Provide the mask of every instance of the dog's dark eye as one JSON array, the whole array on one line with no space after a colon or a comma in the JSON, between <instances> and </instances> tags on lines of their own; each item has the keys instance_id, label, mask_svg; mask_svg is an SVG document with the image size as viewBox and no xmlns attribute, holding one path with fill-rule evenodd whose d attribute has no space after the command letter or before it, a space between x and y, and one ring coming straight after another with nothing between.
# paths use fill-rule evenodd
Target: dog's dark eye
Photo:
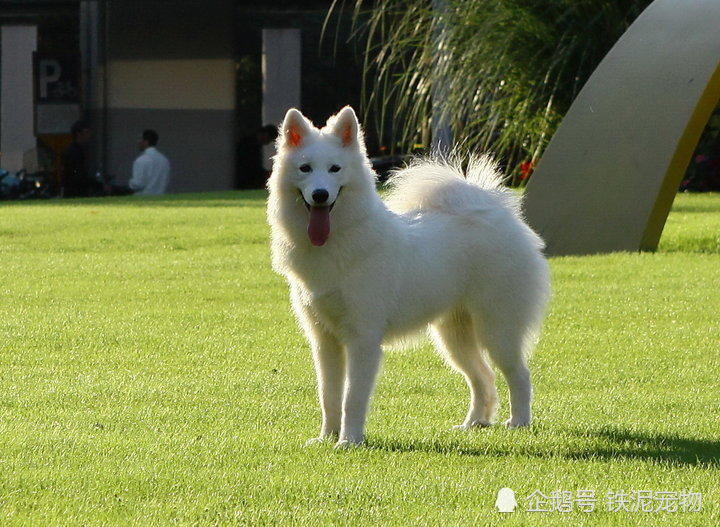
<instances>
[{"instance_id":1,"label":"dog's dark eye","mask_svg":"<svg viewBox=\"0 0 720 527\"><path fill-rule=\"evenodd\" d=\"M337 165L333 165L329 168L329 172L334 173L339 172L341 169L341 167Z\"/></svg>"},{"instance_id":2,"label":"dog's dark eye","mask_svg":"<svg viewBox=\"0 0 720 527\"><path fill-rule=\"evenodd\" d=\"M304 173L308 173L312 171L312 167L308 164L304 164L299 167L299 170Z\"/></svg>"}]
</instances>

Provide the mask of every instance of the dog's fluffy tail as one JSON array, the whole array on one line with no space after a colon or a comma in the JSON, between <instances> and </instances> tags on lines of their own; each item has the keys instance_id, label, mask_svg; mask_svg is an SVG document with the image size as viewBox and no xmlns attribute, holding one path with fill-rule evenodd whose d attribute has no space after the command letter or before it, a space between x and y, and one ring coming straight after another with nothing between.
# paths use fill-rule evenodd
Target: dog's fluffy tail
<instances>
[{"instance_id":1,"label":"dog's fluffy tail","mask_svg":"<svg viewBox=\"0 0 720 527\"><path fill-rule=\"evenodd\" d=\"M385 200L389 208L399 214L428 211L451 212L472 211L497 208L499 204L509 209L516 215L520 215L520 198L518 194L506 188L496 163L489 156L484 155L477 157L470 157L467 164L467 169L463 170L461 161L454 156L436 159L421 158L411 161L408 166L394 173L389 180L390 192Z\"/></svg>"}]
</instances>

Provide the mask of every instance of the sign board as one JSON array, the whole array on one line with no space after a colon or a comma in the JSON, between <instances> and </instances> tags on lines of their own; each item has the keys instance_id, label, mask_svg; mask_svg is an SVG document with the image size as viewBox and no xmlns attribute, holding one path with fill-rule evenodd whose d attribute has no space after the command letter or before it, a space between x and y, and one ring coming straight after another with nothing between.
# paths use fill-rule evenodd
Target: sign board
<instances>
[{"instance_id":1,"label":"sign board","mask_svg":"<svg viewBox=\"0 0 720 527\"><path fill-rule=\"evenodd\" d=\"M60 56L51 56L34 53L33 58L34 69L35 115L35 135L46 134L67 134L75 121L79 119L81 114L80 65L79 57L70 55Z\"/></svg>"}]
</instances>

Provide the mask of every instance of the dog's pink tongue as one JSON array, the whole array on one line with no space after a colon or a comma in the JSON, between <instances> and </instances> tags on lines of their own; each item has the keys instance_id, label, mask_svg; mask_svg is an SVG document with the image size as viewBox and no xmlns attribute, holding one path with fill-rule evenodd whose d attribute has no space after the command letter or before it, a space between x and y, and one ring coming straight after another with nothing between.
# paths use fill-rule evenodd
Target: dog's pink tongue
<instances>
[{"instance_id":1,"label":"dog's pink tongue","mask_svg":"<svg viewBox=\"0 0 720 527\"><path fill-rule=\"evenodd\" d=\"M329 207L310 207L310 217L308 227L308 233L311 243L316 246L321 246L325 244L329 236L330 226Z\"/></svg>"}]
</instances>

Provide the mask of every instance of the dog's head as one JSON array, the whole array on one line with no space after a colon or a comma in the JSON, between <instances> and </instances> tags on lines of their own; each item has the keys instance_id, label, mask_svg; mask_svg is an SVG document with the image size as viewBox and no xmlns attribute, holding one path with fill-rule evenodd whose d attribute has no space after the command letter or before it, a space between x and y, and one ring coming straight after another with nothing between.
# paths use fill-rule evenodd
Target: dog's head
<instances>
[{"instance_id":1,"label":"dog's head","mask_svg":"<svg viewBox=\"0 0 720 527\"><path fill-rule=\"evenodd\" d=\"M271 191L295 195L299 205L305 207L308 220L307 232L312 244L318 246L325 245L330 233L330 214L343 193L353 192L354 187L367 187L369 169L362 135L356 114L351 107L347 106L328 120L325 127L318 129L298 110L290 109L286 114L277 139L277 153L269 186Z\"/></svg>"}]
</instances>

